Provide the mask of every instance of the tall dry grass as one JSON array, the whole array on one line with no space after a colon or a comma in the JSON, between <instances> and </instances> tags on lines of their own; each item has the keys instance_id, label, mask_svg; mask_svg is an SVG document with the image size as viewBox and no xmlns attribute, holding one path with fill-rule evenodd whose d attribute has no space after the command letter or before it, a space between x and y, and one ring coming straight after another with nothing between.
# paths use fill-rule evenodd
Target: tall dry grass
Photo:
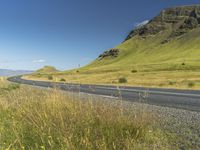
<instances>
[{"instance_id":1,"label":"tall dry grass","mask_svg":"<svg viewBox=\"0 0 200 150\"><path fill-rule=\"evenodd\" d=\"M104 150L109 149L167 149L167 140L159 130L152 129L151 126L155 118L151 114L138 112L134 109L124 109L121 101L116 101L115 104L91 97L92 98L83 99L76 95L70 93L62 92L56 89L50 90L38 89L24 86L3 91L0 95L0 149L53 149L57 150L62 149L67 149L71 150L76 149L84 150L97 149Z\"/></svg>"}]
</instances>

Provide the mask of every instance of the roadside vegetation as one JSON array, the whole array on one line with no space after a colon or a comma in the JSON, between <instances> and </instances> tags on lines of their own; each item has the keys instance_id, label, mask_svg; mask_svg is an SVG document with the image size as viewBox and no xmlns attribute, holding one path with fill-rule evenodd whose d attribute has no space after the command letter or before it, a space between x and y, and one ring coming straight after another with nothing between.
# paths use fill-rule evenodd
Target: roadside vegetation
<instances>
[{"instance_id":1,"label":"roadside vegetation","mask_svg":"<svg viewBox=\"0 0 200 150\"><path fill-rule=\"evenodd\" d=\"M62 72L54 74L49 75L47 74L42 74L38 75L38 74L27 75L23 77L24 79L35 80L47 81L62 82L72 83L91 84L117 85L136 86L154 87L167 88L188 89L200 89L200 71L196 70L197 71L186 71L182 70L178 71L179 70L169 71L140 71L132 73L131 71L122 70L118 71L115 70L111 71L111 70L99 73L94 71L95 72L92 72L85 70L78 73L71 71L63 73ZM49 78L49 76L52 77L53 75L53 78ZM123 80L122 82L122 78L124 78Z\"/></svg>"},{"instance_id":2,"label":"roadside vegetation","mask_svg":"<svg viewBox=\"0 0 200 150\"><path fill-rule=\"evenodd\" d=\"M126 109L122 108L122 101L116 101L113 105L108 101L106 102L100 99L92 98L83 99L75 94L62 92L57 89L47 90L43 90L22 85L21 86L1 81L0 92L0 145L1 149L80 149L143 149L169 149L168 137L161 130L152 127L157 118L152 114L148 113L144 110Z\"/></svg>"}]
</instances>

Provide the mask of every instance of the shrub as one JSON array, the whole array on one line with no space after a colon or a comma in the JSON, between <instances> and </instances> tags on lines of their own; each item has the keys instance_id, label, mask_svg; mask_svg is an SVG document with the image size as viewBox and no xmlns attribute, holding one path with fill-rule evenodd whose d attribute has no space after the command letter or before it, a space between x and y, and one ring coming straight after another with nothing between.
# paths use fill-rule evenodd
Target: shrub
<instances>
[{"instance_id":1,"label":"shrub","mask_svg":"<svg viewBox=\"0 0 200 150\"><path fill-rule=\"evenodd\" d=\"M135 70L130 71L133 73L137 73L139 71Z\"/></svg>"},{"instance_id":2,"label":"shrub","mask_svg":"<svg viewBox=\"0 0 200 150\"><path fill-rule=\"evenodd\" d=\"M127 79L124 77L120 78L119 78L118 82L121 83L127 83Z\"/></svg>"},{"instance_id":3,"label":"shrub","mask_svg":"<svg viewBox=\"0 0 200 150\"><path fill-rule=\"evenodd\" d=\"M51 75L49 75L48 78L48 80L53 80L53 76Z\"/></svg>"},{"instance_id":4,"label":"shrub","mask_svg":"<svg viewBox=\"0 0 200 150\"><path fill-rule=\"evenodd\" d=\"M176 81L169 81L169 85L175 85L176 83Z\"/></svg>"},{"instance_id":5,"label":"shrub","mask_svg":"<svg viewBox=\"0 0 200 150\"><path fill-rule=\"evenodd\" d=\"M63 78L60 79L61 82L65 82L66 80Z\"/></svg>"},{"instance_id":6,"label":"shrub","mask_svg":"<svg viewBox=\"0 0 200 150\"><path fill-rule=\"evenodd\" d=\"M188 87L190 87L190 88L195 86L195 83L191 81L191 82L188 83Z\"/></svg>"},{"instance_id":7,"label":"shrub","mask_svg":"<svg viewBox=\"0 0 200 150\"><path fill-rule=\"evenodd\" d=\"M160 82L159 87L162 87L166 84L161 83Z\"/></svg>"},{"instance_id":8,"label":"shrub","mask_svg":"<svg viewBox=\"0 0 200 150\"><path fill-rule=\"evenodd\" d=\"M187 64L183 63L182 62L182 66L185 66Z\"/></svg>"}]
</instances>

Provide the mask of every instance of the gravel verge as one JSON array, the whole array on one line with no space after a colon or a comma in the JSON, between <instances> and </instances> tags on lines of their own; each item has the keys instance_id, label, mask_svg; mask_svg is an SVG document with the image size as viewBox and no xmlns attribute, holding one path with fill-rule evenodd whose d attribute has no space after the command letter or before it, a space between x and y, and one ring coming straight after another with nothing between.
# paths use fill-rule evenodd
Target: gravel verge
<instances>
[{"instance_id":1,"label":"gravel verge","mask_svg":"<svg viewBox=\"0 0 200 150\"><path fill-rule=\"evenodd\" d=\"M191 111L187 110L165 107L151 105L139 102L136 102L122 101L123 107L125 110L130 109L135 109L140 111L144 111L155 115L157 119L153 127L155 128L159 128L166 133L166 136L169 136L169 141L175 148L176 149L187 150L191 149L192 150L200 150L200 112ZM88 100L86 99L100 100L111 103L115 105L120 103L116 103L116 101L120 101L120 99L109 97L104 97L100 96L81 93L81 94L78 95L83 99ZM148 102L148 99L146 99L145 102Z\"/></svg>"}]
</instances>

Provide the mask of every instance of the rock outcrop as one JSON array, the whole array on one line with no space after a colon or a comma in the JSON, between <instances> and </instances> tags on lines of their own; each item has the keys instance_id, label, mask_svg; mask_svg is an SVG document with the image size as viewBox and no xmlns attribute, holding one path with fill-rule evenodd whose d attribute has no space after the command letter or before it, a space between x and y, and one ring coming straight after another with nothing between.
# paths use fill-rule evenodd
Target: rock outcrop
<instances>
[{"instance_id":1,"label":"rock outcrop","mask_svg":"<svg viewBox=\"0 0 200 150\"><path fill-rule=\"evenodd\" d=\"M154 18L147 24L137 28L131 31L129 35L127 37L125 41L137 35L143 38L147 38L149 36L155 35L169 28L170 25L172 27L172 31L170 35L167 39L162 42L163 44L167 42L168 42L174 38L182 35L186 33L190 30L191 30L200 26L200 5L195 5L193 6L186 6L170 8L163 10L159 15Z\"/></svg>"},{"instance_id":2,"label":"rock outcrop","mask_svg":"<svg viewBox=\"0 0 200 150\"><path fill-rule=\"evenodd\" d=\"M99 56L99 59L107 58L108 57L114 58L118 56L120 50L115 48L116 49L111 49L107 51L106 51L102 54Z\"/></svg>"}]
</instances>

